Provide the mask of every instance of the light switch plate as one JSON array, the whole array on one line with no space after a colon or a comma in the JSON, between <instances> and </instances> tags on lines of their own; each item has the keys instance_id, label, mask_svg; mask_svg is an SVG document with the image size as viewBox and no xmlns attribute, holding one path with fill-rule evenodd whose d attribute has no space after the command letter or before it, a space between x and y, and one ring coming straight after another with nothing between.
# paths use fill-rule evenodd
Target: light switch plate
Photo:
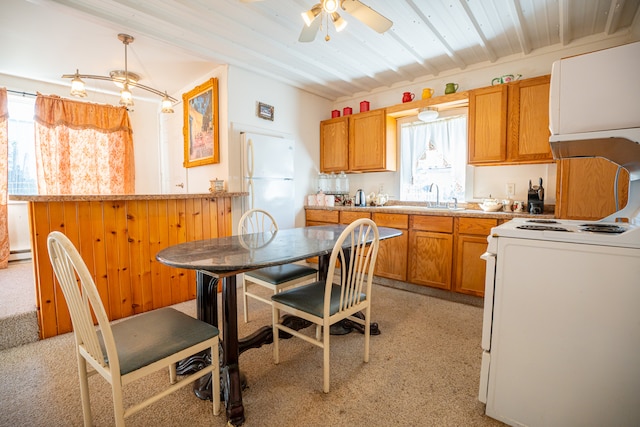
<instances>
[{"instance_id":1,"label":"light switch plate","mask_svg":"<svg viewBox=\"0 0 640 427\"><path fill-rule=\"evenodd\" d=\"M506 194L507 196L511 196L515 195L515 183L507 183L506 186Z\"/></svg>"}]
</instances>

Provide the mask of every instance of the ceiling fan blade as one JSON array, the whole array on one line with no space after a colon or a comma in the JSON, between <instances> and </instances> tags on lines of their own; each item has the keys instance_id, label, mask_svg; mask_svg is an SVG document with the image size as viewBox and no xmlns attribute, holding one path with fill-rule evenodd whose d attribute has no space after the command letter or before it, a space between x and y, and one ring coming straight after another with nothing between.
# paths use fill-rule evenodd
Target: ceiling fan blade
<instances>
[{"instance_id":1,"label":"ceiling fan blade","mask_svg":"<svg viewBox=\"0 0 640 427\"><path fill-rule=\"evenodd\" d=\"M369 7L365 5L358 0L343 0L341 4L342 8L348 13L374 30L380 33L385 33L393 24L393 22Z\"/></svg>"},{"instance_id":2,"label":"ceiling fan blade","mask_svg":"<svg viewBox=\"0 0 640 427\"><path fill-rule=\"evenodd\" d=\"M298 40L300 42L310 42L314 41L319 29L322 20L320 15L318 16L312 21L310 26L305 25L304 24Z\"/></svg>"}]
</instances>

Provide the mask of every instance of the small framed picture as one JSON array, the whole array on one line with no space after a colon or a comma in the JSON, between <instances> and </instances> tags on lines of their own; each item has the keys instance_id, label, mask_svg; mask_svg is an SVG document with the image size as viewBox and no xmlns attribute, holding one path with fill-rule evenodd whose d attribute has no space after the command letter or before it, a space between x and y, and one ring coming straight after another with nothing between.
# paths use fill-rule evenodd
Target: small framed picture
<instances>
[{"instance_id":1,"label":"small framed picture","mask_svg":"<svg viewBox=\"0 0 640 427\"><path fill-rule=\"evenodd\" d=\"M274 107L263 103L262 102L258 102L257 111L257 116L263 119L273 121L274 119Z\"/></svg>"},{"instance_id":2,"label":"small framed picture","mask_svg":"<svg viewBox=\"0 0 640 427\"><path fill-rule=\"evenodd\" d=\"M183 125L184 143L184 161L182 165L186 168L215 163L219 163L218 116L218 81L214 77L183 95L184 121Z\"/></svg>"}]
</instances>

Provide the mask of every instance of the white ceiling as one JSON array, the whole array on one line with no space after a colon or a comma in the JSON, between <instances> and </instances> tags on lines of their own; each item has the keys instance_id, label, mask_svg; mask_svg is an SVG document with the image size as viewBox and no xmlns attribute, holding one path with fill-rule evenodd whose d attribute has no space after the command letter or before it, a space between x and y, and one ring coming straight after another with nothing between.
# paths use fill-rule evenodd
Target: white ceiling
<instances>
[{"instance_id":1,"label":"white ceiling","mask_svg":"<svg viewBox=\"0 0 640 427\"><path fill-rule=\"evenodd\" d=\"M361 0L393 22L391 29L383 34L378 34L345 12L341 14L349 23L343 32L337 34L331 24L328 29L330 41L324 41L325 27L312 43L297 42L303 24L300 14L312 7L317 0L268 0L248 2L231 0L2 0L0 7L0 73L56 83L64 83L60 76L79 69L81 73L108 75L109 71L124 68L124 47L117 37L118 32L135 36L128 53L129 70L142 74L141 83L178 96L185 85L200 78L220 63L249 69L331 100L352 96L356 94L483 64L495 63L515 56L524 57L542 51L559 50L578 43L615 37L628 41L640 39L640 0Z\"/></svg>"}]
</instances>

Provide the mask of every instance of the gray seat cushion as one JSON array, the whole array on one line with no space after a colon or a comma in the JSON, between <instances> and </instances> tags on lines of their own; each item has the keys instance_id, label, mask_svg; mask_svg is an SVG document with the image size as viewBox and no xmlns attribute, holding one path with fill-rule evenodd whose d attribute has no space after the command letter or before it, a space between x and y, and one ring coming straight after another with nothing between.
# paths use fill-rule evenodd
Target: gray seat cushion
<instances>
[{"instance_id":1,"label":"gray seat cushion","mask_svg":"<svg viewBox=\"0 0 640 427\"><path fill-rule=\"evenodd\" d=\"M120 374L124 375L162 359L179 351L216 336L220 333L217 328L174 309L168 307L147 312L142 314L111 325L120 363ZM103 351L106 359L106 349L99 334Z\"/></svg>"},{"instance_id":2,"label":"gray seat cushion","mask_svg":"<svg viewBox=\"0 0 640 427\"><path fill-rule=\"evenodd\" d=\"M272 300L286 305L319 317L323 317L324 302L325 282L321 281L284 291L271 297ZM332 286L330 306L330 316L338 312L340 299L340 286L333 284ZM362 292L361 297L362 301L366 299L366 295Z\"/></svg>"},{"instance_id":3,"label":"gray seat cushion","mask_svg":"<svg viewBox=\"0 0 640 427\"><path fill-rule=\"evenodd\" d=\"M254 277L261 280L275 285L304 277L313 274L317 273L317 271L310 267L294 264L287 264L276 266L263 268L245 273L247 276Z\"/></svg>"}]
</instances>

